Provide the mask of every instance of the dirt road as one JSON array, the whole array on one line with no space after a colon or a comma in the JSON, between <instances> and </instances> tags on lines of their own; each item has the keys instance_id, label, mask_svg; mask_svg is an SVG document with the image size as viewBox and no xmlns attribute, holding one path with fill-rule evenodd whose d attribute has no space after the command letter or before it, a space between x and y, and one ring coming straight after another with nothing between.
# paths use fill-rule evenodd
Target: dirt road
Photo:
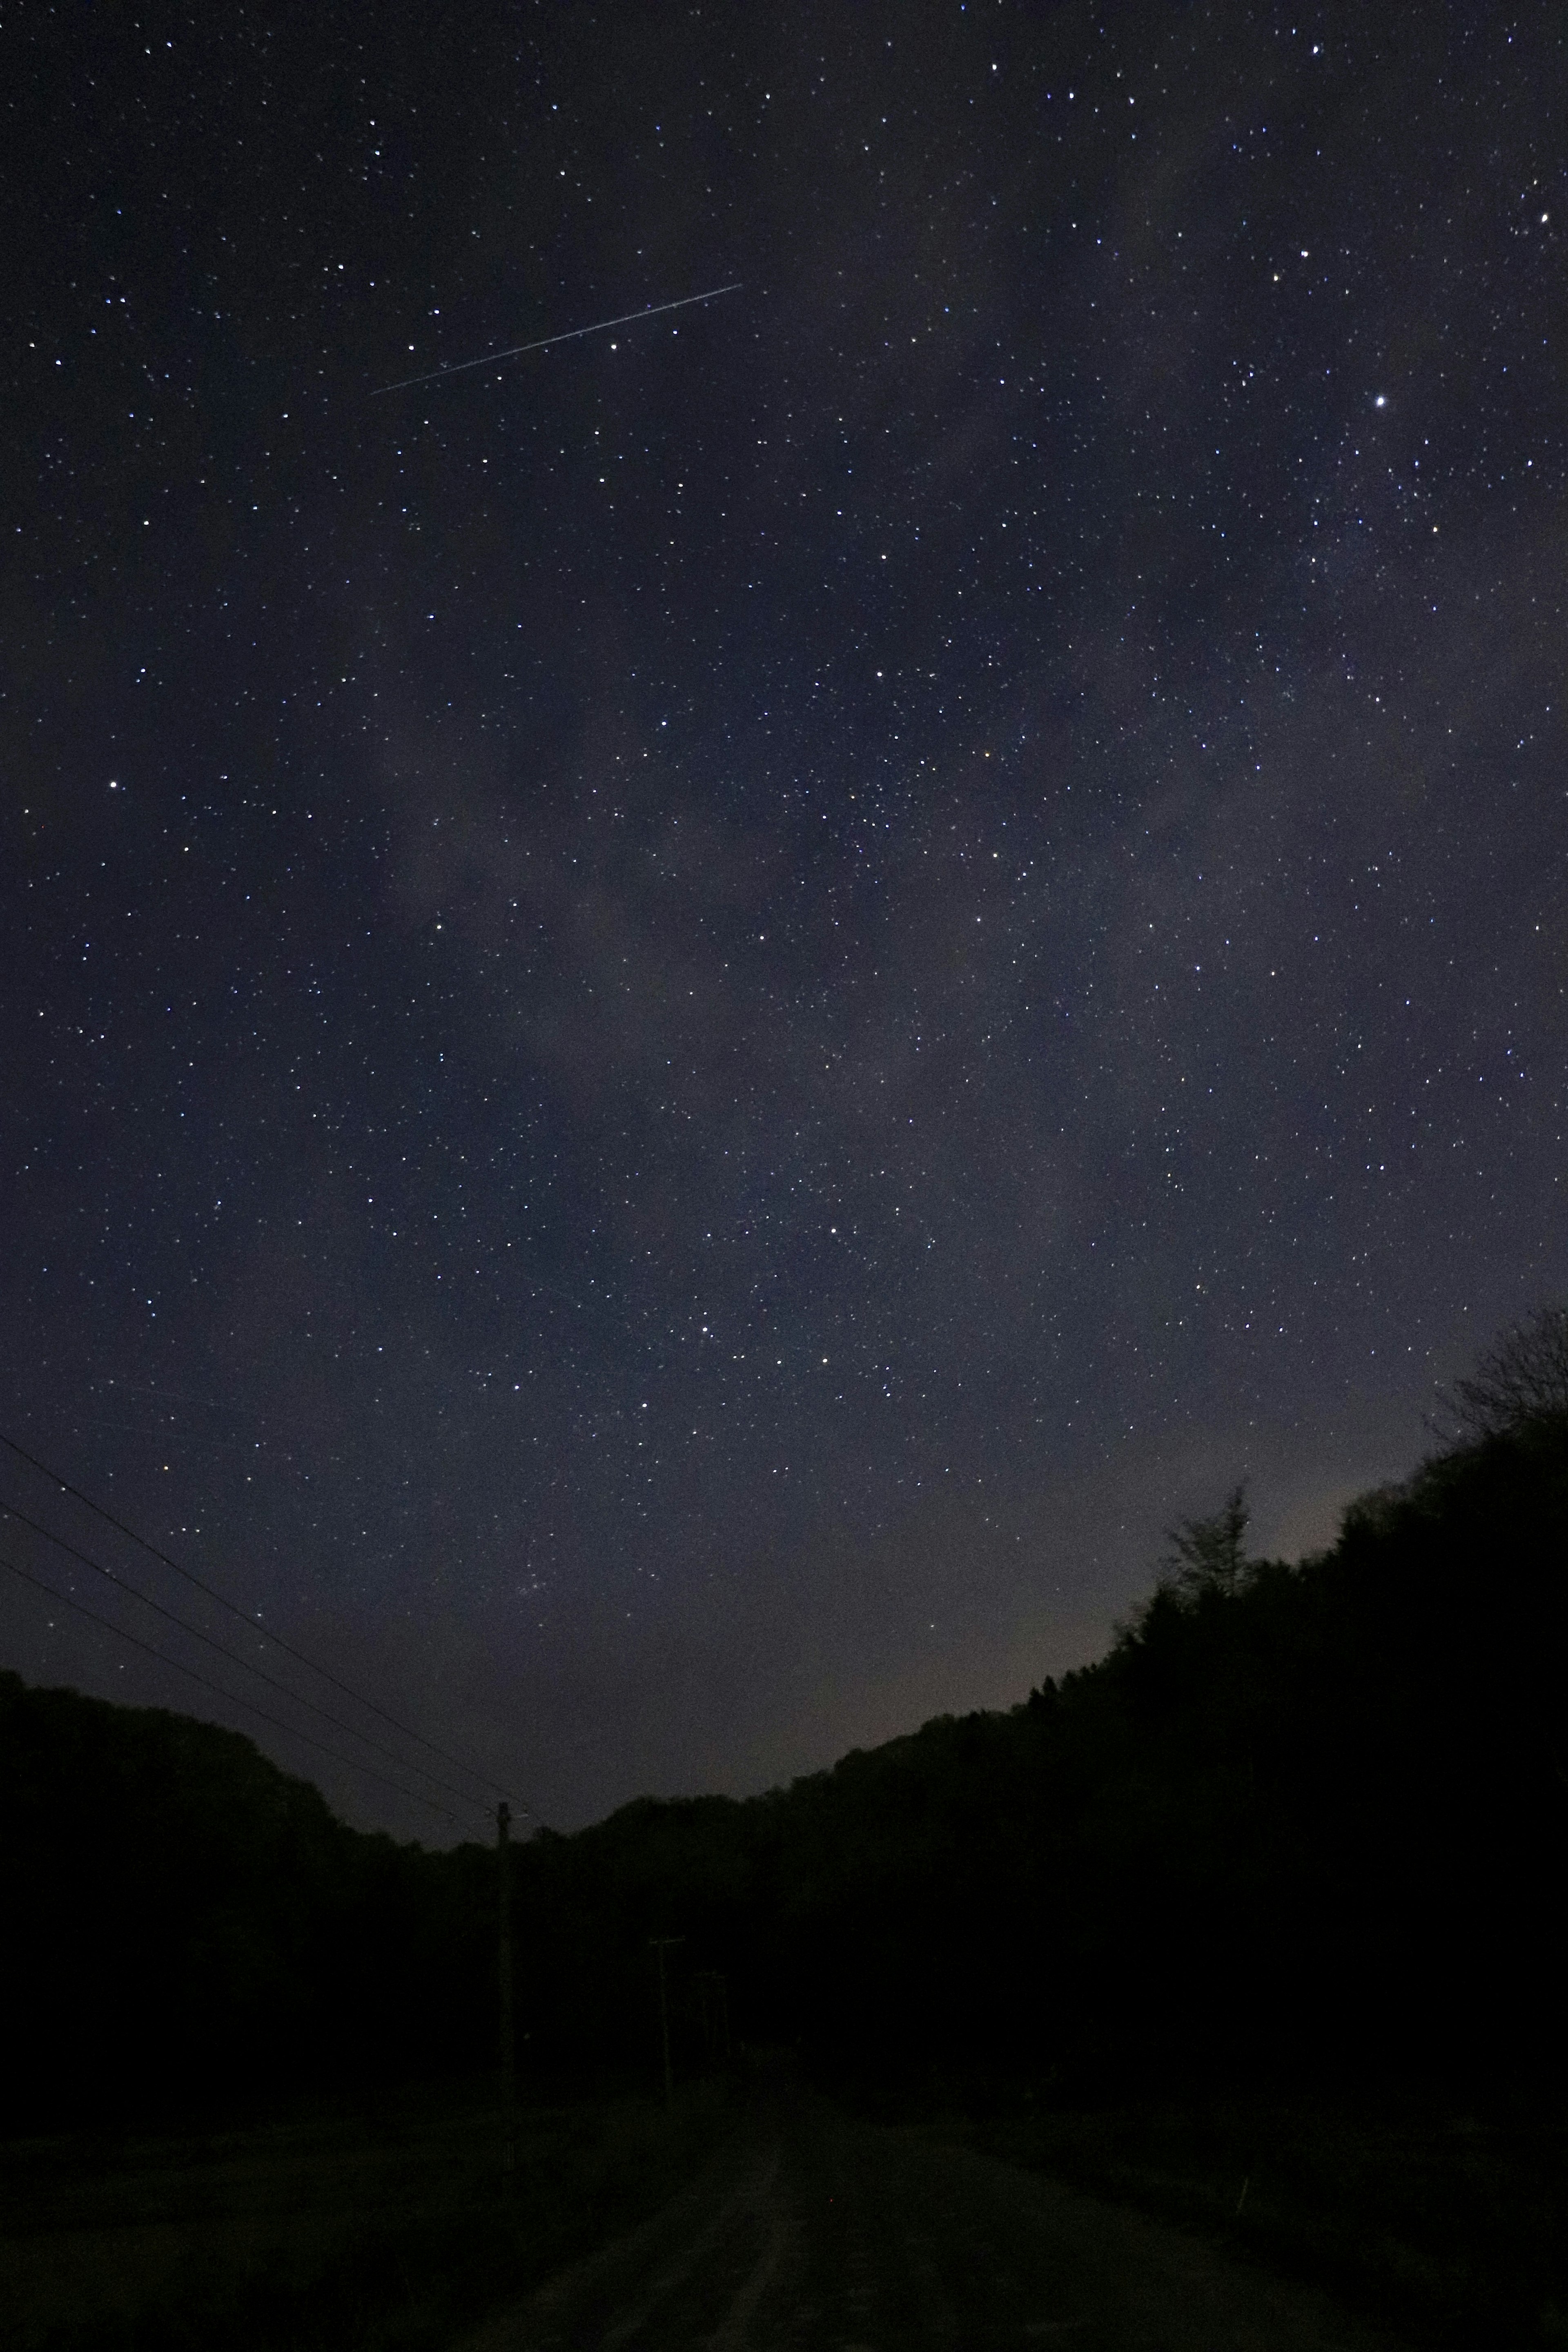
<instances>
[{"instance_id":1,"label":"dirt road","mask_svg":"<svg viewBox=\"0 0 1568 2352\"><path fill-rule=\"evenodd\" d=\"M1394 2352L1394 2339L1350 2317L1313 2290L1284 2284L1179 2231L1010 2167L906 2131L860 2124L805 2095L773 2104L723 2149L696 2185L651 2221L463 2341L467 2352L991 2352L991 2347L1062 2347L1062 2352Z\"/></svg>"}]
</instances>

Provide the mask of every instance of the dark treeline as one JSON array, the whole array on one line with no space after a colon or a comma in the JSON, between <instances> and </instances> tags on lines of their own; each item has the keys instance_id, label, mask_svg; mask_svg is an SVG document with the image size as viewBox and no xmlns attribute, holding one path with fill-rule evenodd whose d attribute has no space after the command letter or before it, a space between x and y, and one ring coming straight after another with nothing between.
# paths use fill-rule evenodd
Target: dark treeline
<instances>
[{"instance_id":1,"label":"dark treeline","mask_svg":"<svg viewBox=\"0 0 1568 2352\"><path fill-rule=\"evenodd\" d=\"M30 1689L8 1673L0 1675L0 2000L7 2048L0 2076L0 2126L28 2126L85 2115L242 2105L262 2094L467 2069L482 2063L493 2015L474 2011L475 1988L494 1960L495 1862L476 1847L442 1856L345 1828L312 1786L279 1772L245 1737L161 1710L121 1707L63 1690Z\"/></svg>"},{"instance_id":2,"label":"dark treeline","mask_svg":"<svg viewBox=\"0 0 1568 2352\"><path fill-rule=\"evenodd\" d=\"M1351 1511L1332 1549L1300 1565L1247 1559L1240 1505L1180 1532L1164 1578L1103 1660L1003 1713L948 1718L759 1800L640 1801L577 1836L543 1835L513 1852L518 2000L525 2091L652 2079L658 2063L653 1936L683 1938L669 1953L678 2063L688 2071L719 2053L724 2010L738 2039L794 2045L841 2081L1005 2075L1074 2096L1183 2084L1401 2083L1455 2088L1561 2080L1568 1769L1561 1729L1568 1540L1568 1414L1516 1412ZM496 1856L477 1844L443 1855L353 1832L239 1737L157 1711L124 1709L0 1677L5 2120L12 2128L99 2109L242 2100L279 2090L477 2071L494 2052Z\"/></svg>"},{"instance_id":3,"label":"dark treeline","mask_svg":"<svg viewBox=\"0 0 1568 2352\"><path fill-rule=\"evenodd\" d=\"M1561 1730L1568 1570L1568 1421L1548 1417L1433 1462L1403 1489L1363 1501L1331 1552L1298 1566L1242 1559L1234 1516L1186 1531L1170 1574L1104 1660L1004 1713L946 1718L769 1797L633 1805L579 1837L534 1844L522 1865L541 2018L582 2063L619 2018L636 2032L647 1935L683 1934L692 1964L724 1970L742 2032L795 2042L836 2074L876 2079L943 2069L1004 2070L1086 2094L1198 2083L1538 2081L1563 2067L1564 1940L1560 1885L1568 1828L1568 1766Z\"/></svg>"}]
</instances>

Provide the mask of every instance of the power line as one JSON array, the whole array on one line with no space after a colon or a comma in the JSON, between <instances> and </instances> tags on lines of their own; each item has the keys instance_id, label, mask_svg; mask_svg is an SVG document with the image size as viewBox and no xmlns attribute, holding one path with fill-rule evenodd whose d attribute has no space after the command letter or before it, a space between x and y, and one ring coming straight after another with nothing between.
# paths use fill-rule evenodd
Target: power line
<instances>
[{"instance_id":1,"label":"power line","mask_svg":"<svg viewBox=\"0 0 1568 2352\"><path fill-rule=\"evenodd\" d=\"M407 1789L384 1774L275 1717L252 1702L226 1690L174 1658L169 1657L73 1596L60 1591L0 1553L0 1567L45 1593L51 1601L68 1606L160 1663L175 1670L227 1702L252 1714L290 1737L308 1744L355 1771L380 1781L411 1801L423 1804L462 1829L467 1825L444 1805L416 1790Z\"/></svg>"},{"instance_id":2,"label":"power line","mask_svg":"<svg viewBox=\"0 0 1568 2352\"><path fill-rule=\"evenodd\" d=\"M407 1738L412 1738L500 1796L510 1793L488 1775L400 1720L269 1628L260 1626L238 1606L22 1446L18 1442L0 1430L0 1443L61 1490L80 1503L227 1612L254 1633L258 1633ZM526 1803L522 1809L539 1818Z\"/></svg>"},{"instance_id":3,"label":"power line","mask_svg":"<svg viewBox=\"0 0 1568 2352\"><path fill-rule=\"evenodd\" d=\"M410 1761L314 1701L310 1700L156 1601L130 1581L9 1503L0 1500L0 1511L57 1547L125 1593L299 1706L310 1711L404 1769L411 1769L463 1803L477 1803L477 1800L421 1765Z\"/></svg>"}]
</instances>

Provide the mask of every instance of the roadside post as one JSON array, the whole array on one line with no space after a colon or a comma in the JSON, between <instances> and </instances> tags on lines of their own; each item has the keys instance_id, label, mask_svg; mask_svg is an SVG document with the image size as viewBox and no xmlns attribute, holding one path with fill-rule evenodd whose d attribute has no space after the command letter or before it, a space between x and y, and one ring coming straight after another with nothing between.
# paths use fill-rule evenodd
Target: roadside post
<instances>
[{"instance_id":1,"label":"roadside post","mask_svg":"<svg viewBox=\"0 0 1568 2352\"><path fill-rule=\"evenodd\" d=\"M511 1925L510 1811L504 1800L497 1807L497 1846L499 1874L498 1930L498 1960L499 2024L503 2189L510 2194L516 2171L516 2112L514 1997Z\"/></svg>"},{"instance_id":2,"label":"roadside post","mask_svg":"<svg viewBox=\"0 0 1568 2352\"><path fill-rule=\"evenodd\" d=\"M666 1937L648 1939L658 1954L659 2000L662 2046L664 2094L667 2109L673 2104L673 2079L669 2028L666 1955L667 1949L684 1941L682 1937Z\"/></svg>"}]
</instances>

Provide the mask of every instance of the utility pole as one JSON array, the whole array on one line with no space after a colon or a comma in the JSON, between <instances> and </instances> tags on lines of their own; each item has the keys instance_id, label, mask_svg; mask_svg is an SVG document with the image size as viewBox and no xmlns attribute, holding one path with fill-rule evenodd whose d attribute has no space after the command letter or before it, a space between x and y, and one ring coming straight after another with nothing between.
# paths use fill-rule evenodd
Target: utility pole
<instances>
[{"instance_id":1,"label":"utility pole","mask_svg":"<svg viewBox=\"0 0 1568 2352\"><path fill-rule=\"evenodd\" d=\"M665 2104L668 2109L673 2103L673 2080L668 2001L666 1955L667 1949L684 1941L680 1936L649 1938L651 1945L658 1952Z\"/></svg>"},{"instance_id":2,"label":"utility pole","mask_svg":"<svg viewBox=\"0 0 1568 2352\"><path fill-rule=\"evenodd\" d=\"M700 1978L706 2055L710 2067L728 2063L731 2055L727 1994L727 1979L721 1970L708 1970Z\"/></svg>"},{"instance_id":3,"label":"utility pole","mask_svg":"<svg viewBox=\"0 0 1568 2352\"><path fill-rule=\"evenodd\" d=\"M514 1995L511 1926L511 1882L510 1837L510 1811L504 1800L497 1807L497 1844L499 1873L498 1937L498 1981L500 2013L500 2054L503 2188L510 2193L516 2169L516 2131Z\"/></svg>"}]
</instances>

